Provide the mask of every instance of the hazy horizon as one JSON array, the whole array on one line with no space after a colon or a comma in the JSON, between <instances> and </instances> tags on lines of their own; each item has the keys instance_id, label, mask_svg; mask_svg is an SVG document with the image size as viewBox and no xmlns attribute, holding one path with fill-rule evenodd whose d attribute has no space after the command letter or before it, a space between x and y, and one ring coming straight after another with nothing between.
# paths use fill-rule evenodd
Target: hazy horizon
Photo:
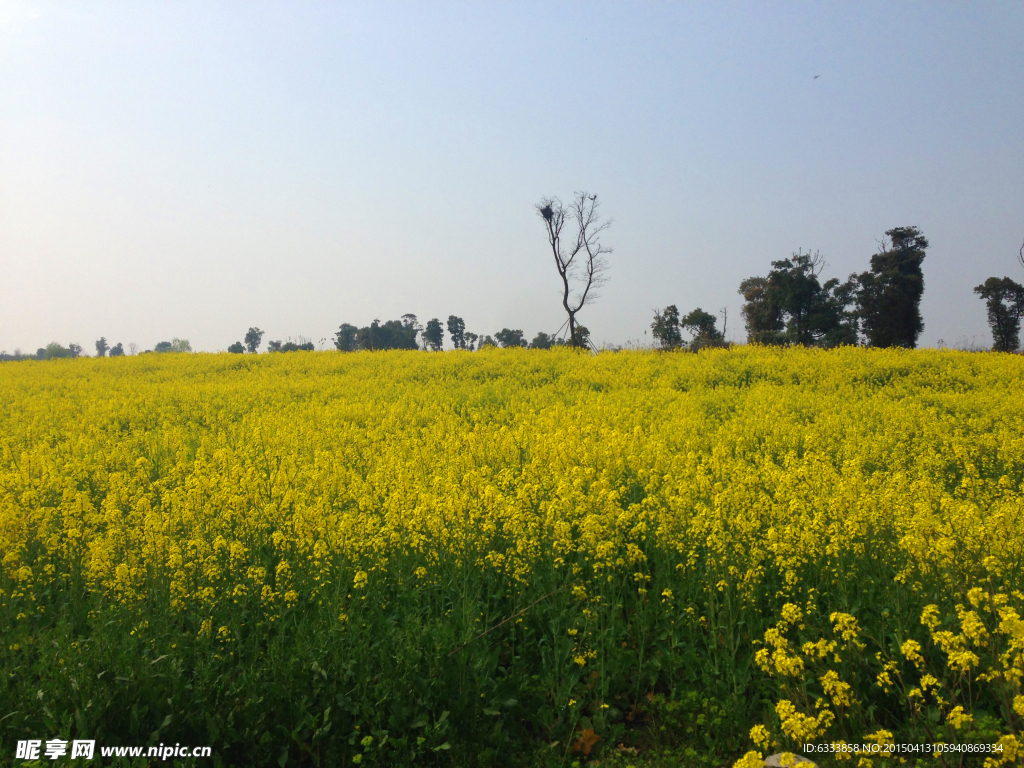
<instances>
[{"instance_id":1,"label":"hazy horizon","mask_svg":"<svg viewBox=\"0 0 1024 768\"><path fill-rule=\"evenodd\" d=\"M647 342L654 308L728 310L730 339L744 339L738 284L799 249L822 252L827 279L865 270L886 229L916 224L928 239L921 345L991 340L983 304L971 289L992 275L1024 281L1017 255L1024 239L1024 3L946 4L492 4L66 4L0 1L0 349L31 351L52 341L79 343L89 355L98 337L146 349L173 337L189 339L194 350L222 350L258 325L269 339L329 339L343 321L361 326L415 312L421 322L456 314L480 336L507 327L552 333L563 323L558 282L535 205L543 196L595 192L612 224L604 240L614 251L602 297L579 315L597 343Z\"/></svg>"}]
</instances>

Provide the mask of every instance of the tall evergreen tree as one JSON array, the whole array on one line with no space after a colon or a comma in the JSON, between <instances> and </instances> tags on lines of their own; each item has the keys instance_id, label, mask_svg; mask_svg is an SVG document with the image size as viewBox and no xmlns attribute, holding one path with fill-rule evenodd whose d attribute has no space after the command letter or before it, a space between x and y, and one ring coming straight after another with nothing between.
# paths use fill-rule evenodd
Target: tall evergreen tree
<instances>
[{"instance_id":1,"label":"tall evergreen tree","mask_svg":"<svg viewBox=\"0 0 1024 768\"><path fill-rule=\"evenodd\" d=\"M465 349L465 324L462 318L450 314L447 320L447 329L453 345L454 349Z\"/></svg>"},{"instance_id":2,"label":"tall evergreen tree","mask_svg":"<svg viewBox=\"0 0 1024 768\"><path fill-rule=\"evenodd\" d=\"M107 341L105 337L100 337L95 343L96 352L98 357L105 357L109 348Z\"/></svg>"},{"instance_id":3,"label":"tall evergreen tree","mask_svg":"<svg viewBox=\"0 0 1024 768\"><path fill-rule=\"evenodd\" d=\"M920 303L924 287L922 265L929 242L916 226L892 228L886 232L890 244L871 257L871 270L856 276L858 311L868 346L915 348L924 324L920 311Z\"/></svg>"},{"instance_id":4,"label":"tall evergreen tree","mask_svg":"<svg viewBox=\"0 0 1024 768\"><path fill-rule=\"evenodd\" d=\"M248 352L254 354L258 351L264 332L260 329L256 327L250 327L245 335L244 340L245 345Z\"/></svg>"},{"instance_id":5,"label":"tall evergreen tree","mask_svg":"<svg viewBox=\"0 0 1024 768\"><path fill-rule=\"evenodd\" d=\"M1014 352L1020 348L1019 334L1022 316L1024 316L1024 287L1008 277L1001 278L991 277L982 284L973 289L986 303L988 320L993 336L993 351Z\"/></svg>"},{"instance_id":6,"label":"tall evergreen tree","mask_svg":"<svg viewBox=\"0 0 1024 768\"><path fill-rule=\"evenodd\" d=\"M680 318L678 308L674 305L670 305L662 311L655 310L654 320L651 325L652 335L661 349L670 350L679 348L682 344L682 338L680 328Z\"/></svg>"},{"instance_id":7,"label":"tall evergreen tree","mask_svg":"<svg viewBox=\"0 0 1024 768\"><path fill-rule=\"evenodd\" d=\"M424 345L432 351L437 351L441 350L443 343L443 336L444 334L442 324L438 318L434 318L428 321L423 332L423 337Z\"/></svg>"}]
</instances>

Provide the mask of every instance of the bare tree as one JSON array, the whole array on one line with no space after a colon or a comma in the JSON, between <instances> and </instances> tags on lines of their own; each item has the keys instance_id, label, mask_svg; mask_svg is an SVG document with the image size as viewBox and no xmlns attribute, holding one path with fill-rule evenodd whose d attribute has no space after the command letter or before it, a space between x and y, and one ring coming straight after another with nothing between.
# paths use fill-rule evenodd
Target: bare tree
<instances>
[{"instance_id":1,"label":"bare tree","mask_svg":"<svg viewBox=\"0 0 1024 768\"><path fill-rule=\"evenodd\" d=\"M575 315L585 306L598 298L595 289L606 281L607 260L605 256L613 251L600 243L601 234L612 224L610 220L602 221L597 211L599 206L597 196L578 191L567 208L558 198L543 198L536 208L545 223L549 242L563 289L562 303L568 317L567 321L570 344L576 347L585 346ZM567 242L563 242L563 230L567 221L575 223L575 238L566 237Z\"/></svg>"},{"instance_id":2,"label":"bare tree","mask_svg":"<svg viewBox=\"0 0 1024 768\"><path fill-rule=\"evenodd\" d=\"M809 251L807 255L811 275L816 278L821 274L823 270L829 266L823 255L818 250L812 255ZM803 256L802 250L798 250L797 256Z\"/></svg>"},{"instance_id":3,"label":"bare tree","mask_svg":"<svg viewBox=\"0 0 1024 768\"><path fill-rule=\"evenodd\" d=\"M1024 245L1023 243L1019 252L1019 260L1022 266L1024 266Z\"/></svg>"}]
</instances>

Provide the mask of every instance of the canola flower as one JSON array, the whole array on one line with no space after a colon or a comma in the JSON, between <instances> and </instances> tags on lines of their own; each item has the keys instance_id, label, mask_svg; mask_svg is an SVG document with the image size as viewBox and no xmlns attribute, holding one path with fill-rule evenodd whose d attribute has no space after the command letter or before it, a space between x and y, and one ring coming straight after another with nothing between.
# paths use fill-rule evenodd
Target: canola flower
<instances>
[{"instance_id":1,"label":"canola flower","mask_svg":"<svg viewBox=\"0 0 1024 768\"><path fill-rule=\"evenodd\" d=\"M959 734L979 725L971 707L984 702L993 738L1020 739L1022 513L1024 509L1024 363L1016 356L930 351L842 349L833 351L740 348L690 355L635 352L586 356L567 351L489 350L473 354L374 353L255 356L194 355L20 363L0 367L0 611L6 636L36 638L69 600L120 609L141 625L158 613L221 658L240 652L250 636L322 611L339 637L354 636L410 594L444 594L419 614L451 625L469 654L515 632L544 634L537 616L558 609L535 663L552 666L545 718L563 728L576 727L568 710L591 707L594 724L614 721L607 702L677 679L700 680L693 667L711 663L729 696L769 691L774 701L744 745L765 749L824 739L856 741L871 730L921 722L930 706ZM885 689L899 702L873 723L864 706ZM500 633L474 638L536 599L545 598ZM8 665L16 664L27 642L6 649ZM754 662L743 672L734 661L746 655Z\"/></svg>"}]
</instances>

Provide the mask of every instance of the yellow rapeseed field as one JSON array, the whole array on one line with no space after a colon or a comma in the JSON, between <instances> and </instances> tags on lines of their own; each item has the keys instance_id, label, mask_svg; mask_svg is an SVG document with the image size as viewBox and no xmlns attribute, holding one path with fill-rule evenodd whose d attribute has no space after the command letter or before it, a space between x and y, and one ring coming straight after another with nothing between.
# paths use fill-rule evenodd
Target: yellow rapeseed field
<instances>
[{"instance_id":1,"label":"yellow rapeseed field","mask_svg":"<svg viewBox=\"0 0 1024 768\"><path fill-rule=\"evenodd\" d=\"M0 365L0 609L5 677L0 694L2 743L36 733L210 742L225 764L441 764L510 764L508 743L528 760L582 761L614 748L676 748L693 763L756 765L760 754L817 744L816 761L1020 764L1024 663L1021 579L1024 527L1024 357L944 351L739 348L690 354L525 351L161 355ZM989 745L941 755L893 752L903 742Z\"/></svg>"}]
</instances>

